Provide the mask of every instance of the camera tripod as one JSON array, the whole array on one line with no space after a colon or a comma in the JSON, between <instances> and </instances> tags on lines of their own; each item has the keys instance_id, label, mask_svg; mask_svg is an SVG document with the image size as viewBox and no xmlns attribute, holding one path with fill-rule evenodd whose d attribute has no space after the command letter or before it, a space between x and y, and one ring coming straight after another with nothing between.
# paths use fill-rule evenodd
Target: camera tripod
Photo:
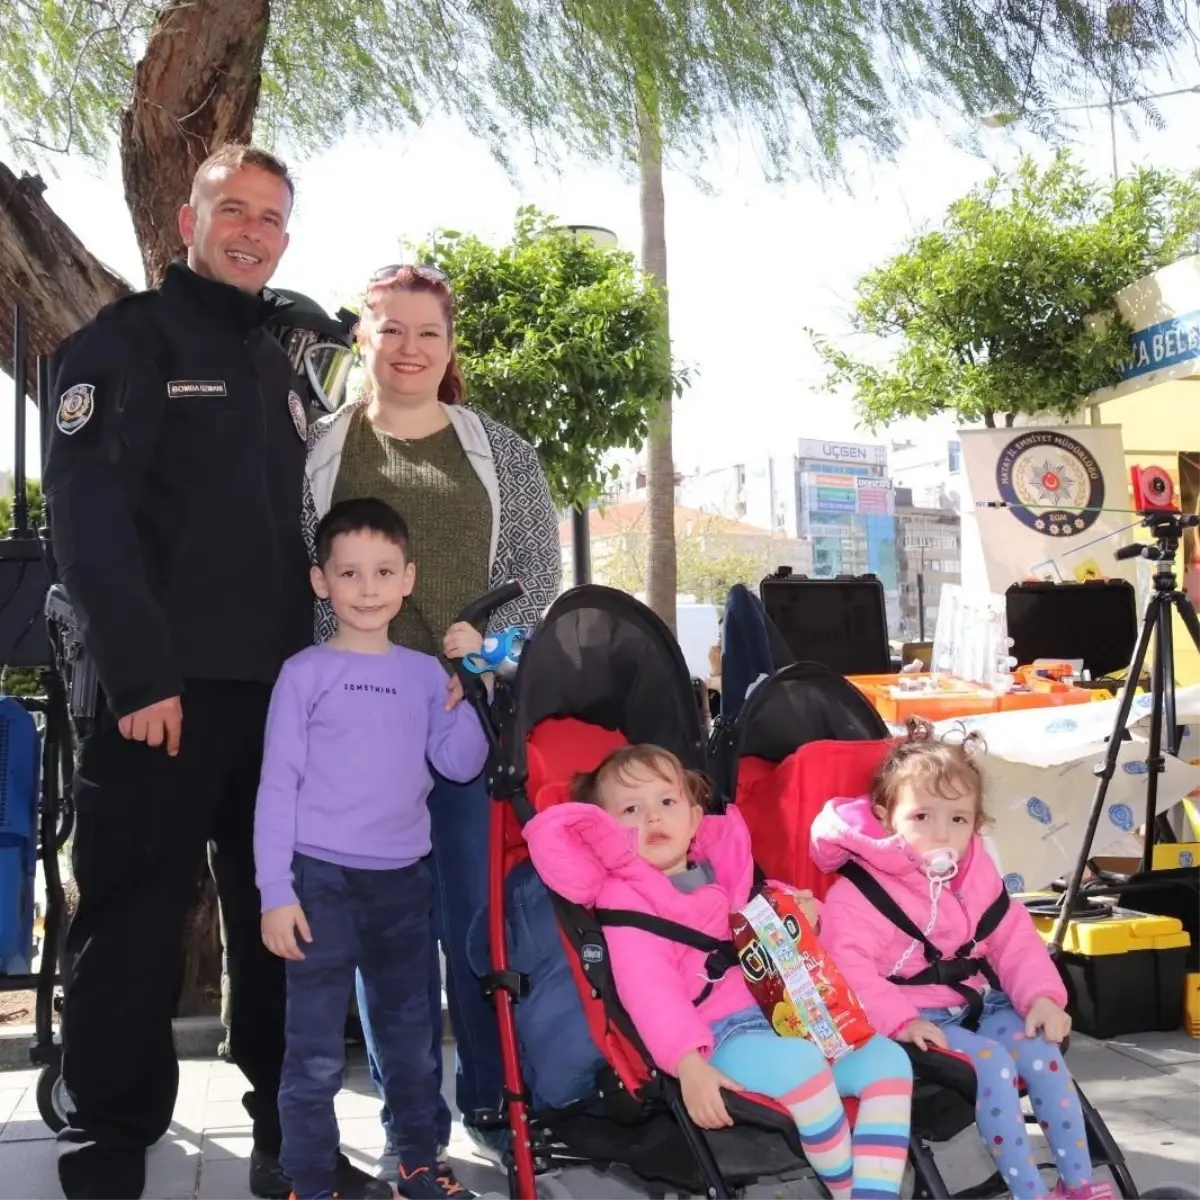
<instances>
[{"instance_id":1,"label":"camera tripod","mask_svg":"<svg viewBox=\"0 0 1200 1200\"><path fill-rule=\"evenodd\" d=\"M1149 528L1153 541L1120 548L1114 556L1118 559L1141 557L1157 563L1153 587L1134 655L1120 695L1120 702L1104 761L1095 768L1098 781L1079 857L1060 906L1050 942L1053 952L1061 951L1068 925L1083 888L1083 879L1111 780L1117 769L1120 749L1152 636L1155 644L1150 674L1151 696L1149 740L1145 762L1147 768L1145 834L1140 877L1152 872L1157 816L1158 777L1165 769L1163 729L1166 724L1166 754L1177 755L1181 736L1176 720L1174 654L1172 615L1177 611L1200 654L1200 621L1188 597L1178 588L1173 564L1185 529L1200 525L1200 516L1170 511L1148 511L1141 513L1142 523ZM1099 890L1109 893L1139 889L1139 880L1135 877L1124 884L1104 881Z\"/></svg>"}]
</instances>

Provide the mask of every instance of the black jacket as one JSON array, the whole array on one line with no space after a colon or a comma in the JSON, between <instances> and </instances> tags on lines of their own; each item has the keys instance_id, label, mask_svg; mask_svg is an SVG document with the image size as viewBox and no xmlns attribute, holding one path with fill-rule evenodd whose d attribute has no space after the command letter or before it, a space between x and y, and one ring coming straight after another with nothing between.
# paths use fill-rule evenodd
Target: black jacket
<instances>
[{"instance_id":1,"label":"black jacket","mask_svg":"<svg viewBox=\"0 0 1200 1200\"><path fill-rule=\"evenodd\" d=\"M117 301L61 345L52 366L50 434L44 479L56 567L81 620L84 643L94 660L108 705L118 717L181 692L187 679L273 682L284 659L312 640L312 598L301 521L305 448L303 408L291 399L293 371L283 350L262 324L283 301L268 291L256 297L197 275L178 261L170 266L161 287Z\"/></svg>"}]
</instances>

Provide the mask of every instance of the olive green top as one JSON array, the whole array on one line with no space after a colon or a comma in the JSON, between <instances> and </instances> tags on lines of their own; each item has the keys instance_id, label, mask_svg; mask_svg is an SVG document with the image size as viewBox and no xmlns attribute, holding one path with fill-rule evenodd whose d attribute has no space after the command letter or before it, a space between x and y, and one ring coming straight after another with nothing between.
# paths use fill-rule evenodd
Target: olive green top
<instances>
[{"instance_id":1,"label":"olive green top","mask_svg":"<svg viewBox=\"0 0 1200 1200\"><path fill-rule=\"evenodd\" d=\"M405 519L411 535L410 558L416 565L415 589L389 627L390 641L414 650L440 656L443 636L464 605L487 591L492 521L491 506L485 487L463 449L452 425L420 439L405 440L374 428L362 410L350 420L331 502L369 497L386 501Z\"/></svg>"}]
</instances>

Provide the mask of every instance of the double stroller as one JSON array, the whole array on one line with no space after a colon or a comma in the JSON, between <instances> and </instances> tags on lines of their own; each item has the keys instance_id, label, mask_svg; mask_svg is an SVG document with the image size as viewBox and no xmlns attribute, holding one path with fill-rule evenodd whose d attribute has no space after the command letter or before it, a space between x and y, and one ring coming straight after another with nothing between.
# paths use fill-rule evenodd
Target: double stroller
<instances>
[{"instance_id":1,"label":"double stroller","mask_svg":"<svg viewBox=\"0 0 1200 1200\"><path fill-rule=\"evenodd\" d=\"M568 1168L621 1169L648 1195L732 1196L758 1182L811 1178L791 1115L777 1101L751 1093L724 1094L733 1127L700 1131L689 1118L676 1080L656 1070L618 999L609 967L603 928L594 913L550 893L532 871L521 829L539 810L566 799L569 780L624 743L653 743L672 751L687 767L707 773L723 803L736 803L750 828L757 864L767 874L824 895L831 883L807 862L808 823L829 796L862 793L888 745L886 728L856 688L811 662L781 665L782 643L776 638L745 702L735 704L708 745L681 650L663 622L625 592L585 585L561 595L525 644L512 683L500 685L487 712L493 751L488 774L492 798L486 962L479 973L498 1013L504 1073L504 1113L470 1114L479 1124L510 1125L513 1136L508 1162L510 1195L525 1200L564 1193L560 1173ZM952 1054L911 1050L917 1075L906 1197L950 1197L931 1148L974 1125L975 1078L969 1065ZM1122 1155L1098 1114L1081 1095L1094 1162L1110 1171L1122 1197L1138 1194ZM962 1196L1006 1195L1001 1177L994 1175Z\"/></svg>"}]
</instances>

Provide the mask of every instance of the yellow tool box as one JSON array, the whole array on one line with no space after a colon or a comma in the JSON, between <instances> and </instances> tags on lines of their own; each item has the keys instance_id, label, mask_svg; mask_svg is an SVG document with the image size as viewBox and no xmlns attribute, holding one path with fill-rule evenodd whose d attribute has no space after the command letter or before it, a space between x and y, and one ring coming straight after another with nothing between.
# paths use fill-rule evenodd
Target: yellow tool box
<instances>
[{"instance_id":1,"label":"yellow tool box","mask_svg":"<svg viewBox=\"0 0 1200 1200\"><path fill-rule=\"evenodd\" d=\"M1178 918L1152 915L1106 905L1096 905L1093 912L1075 917L1068 924L1058 965L1066 983L1073 1026L1080 1032L1102 1039L1137 1032L1178 1029L1183 1025L1186 961L1192 939ZM1056 918L1041 910L1045 902L1030 905L1035 924L1044 939L1049 942Z\"/></svg>"}]
</instances>

